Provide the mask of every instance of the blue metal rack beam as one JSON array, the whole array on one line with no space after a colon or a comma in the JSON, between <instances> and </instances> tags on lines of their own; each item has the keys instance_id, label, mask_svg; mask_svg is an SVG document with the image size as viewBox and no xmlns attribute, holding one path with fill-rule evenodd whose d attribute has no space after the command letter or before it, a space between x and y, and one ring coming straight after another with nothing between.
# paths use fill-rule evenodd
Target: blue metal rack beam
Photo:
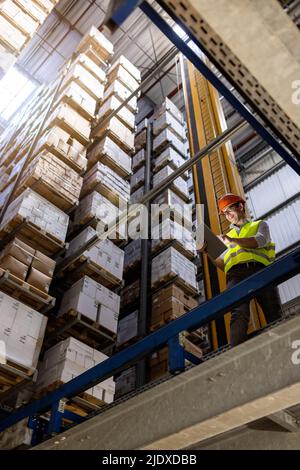
<instances>
[{"instance_id":1,"label":"blue metal rack beam","mask_svg":"<svg viewBox=\"0 0 300 470\"><path fill-rule=\"evenodd\" d=\"M271 285L276 285L295 275L300 272L300 248L299 248L286 256L232 288L217 296L134 344L126 349L87 371L39 400L20 409L0 422L0 432L25 418L36 416L56 406L59 401L64 398L70 398L90 388L134 363L168 343L175 348L175 353L172 357L172 362L175 368L182 367L182 354L176 343L176 338L181 331L194 330L224 314L243 301L250 299L255 293Z\"/></svg>"},{"instance_id":2,"label":"blue metal rack beam","mask_svg":"<svg viewBox=\"0 0 300 470\"><path fill-rule=\"evenodd\" d=\"M297 174L300 174L300 164L273 136L256 118L234 95L186 43L186 42L181 39L171 26L169 26L155 10L145 0L140 6L141 9L148 17L184 55L199 71L224 97L264 140L266 142L292 167ZM189 33L192 41L199 44L197 40Z\"/></svg>"}]
</instances>

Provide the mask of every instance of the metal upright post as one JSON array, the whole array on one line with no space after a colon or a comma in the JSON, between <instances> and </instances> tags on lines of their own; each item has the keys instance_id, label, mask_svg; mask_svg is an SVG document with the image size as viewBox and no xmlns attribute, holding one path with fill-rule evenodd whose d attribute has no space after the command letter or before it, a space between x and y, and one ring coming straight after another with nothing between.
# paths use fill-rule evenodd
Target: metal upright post
<instances>
[{"instance_id":1,"label":"metal upright post","mask_svg":"<svg viewBox=\"0 0 300 470\"><path fill-rule=\"evenodd\" d=\"M147 209L147 225L148 223L147 233L148 237L146 239L142 238L141 241L141 268L140 291L140 305L138 319L138 337L141 338L147 334L149 306L149 284L150 264L149 266L151 244L150 237L151 232L150 223L150 200L145 204ZM145 173L145 195L151 190L151 166L152 144L152 124L148 123L147 128L146 151L146 155L145 162L146 160ZM136 383L137 387L144 385L146 381L146 358L143 358L137 365L137 378Z\"/></svg>"}]
</instances>

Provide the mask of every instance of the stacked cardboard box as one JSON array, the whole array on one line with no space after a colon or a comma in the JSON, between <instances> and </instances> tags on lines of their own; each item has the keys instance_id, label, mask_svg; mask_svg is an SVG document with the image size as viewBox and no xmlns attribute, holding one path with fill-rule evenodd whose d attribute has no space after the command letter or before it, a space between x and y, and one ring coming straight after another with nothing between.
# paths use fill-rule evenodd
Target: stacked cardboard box
<instances>
[{"instance_id":1,"label":"stacked cardboard box","mask_svg":"<svg viewBox=\"0 0 300 470\"><path fill-rule=\"evenodd\" d=\"M165 209L161 210L162 216L162 222L158 221L153 230L152 251L154 255L157 250L162 250L153 258L151 279L152 287L159 290L152 295L151 329L155 329L177 318L198 305L194 297L198 290L196 277L197 269L193 261L196 254L196 248L192 230L192 209L189 203L188 176L186 171L182 176L178 178L172 183L171 187L155 199L154 203L164 205ZM188 157L188 144L186 136L186 127L182 113L178 109L170 100L166 99L162 106L155 114L153 122L153 131L154 135L153 148L155 154L153 164L153 188L160 184L185 162ZM155 354L150 361L150 378L154 379L166 373L168 369L168 357L167 350L163 349ZM174 280L169 287L164 288L164 283Z\"/></svg>"},{"instance_id":2,"label":"stacked cardboard box","mask_svg":"<svg viewBox=\"0 0 300 470\"><path fill-rule=\"evenodd\" d=\"M0 341L1 347L4 343L4 357L1 358L1 362L7 363L16 367L20 366L26 369L31 376L36 368L43 340L47 322L47 318L43 315L24 304L0 291Z\"/></svg>"},{"instance_id":3,"label":"stacked cardboard box","mask_svg":"<svg viewBox=\"0 0 300 470\"><path fill-rule=\"evenodd\" d=\"M90 141L90 134L97 107L103 100L108 62L113 54L113 45L93 26L82 40L72 57L72 63L63 67L55 81L38 89L30 100L16 116L7 130L1 136L0 178L1 182L0 205L3 206L24 163L21 179L3 218L0 229L0 239L15 228L17 239L5 246L0 256L0 266L31 285L47 293L56 263L46 255L51 253L53 257L64 248L69 222L74 216L68 212L78 204L83 180L82 175L87 168L86 148ZM10 361L31 369L35 369L47 319L28 307L0 292L1 302L0 322L6 345ZM28 14L34 18L34 11L43 11L46 17L56 2L48 0L14 0L6 2L5 11L2 2L0 6L0 68L2 63L3 44L11 39L17 48L23 45L23 32L11 34L11 21L7 4L19 5L24 13L27 7L35 6ZM124 253L110 241L105 240L87 253L99 269L110 271L118 283L122 276ZM104 301L97 300L97 320L115 334L117 330L117 322L119 311L118 296L98 283L97 292L101 289ZM69 368L58 361L55 371L49 371L49 381L62 379L66 381L84 371L86 367L78 368L74 361ZM97 397L107 402L113 401L113 389L97 390ZM30 148L44 118L48 111L46 125L40 130L41 136L35 147ZM92 195L92 202L86 208L92 212L100 201ZM78 285L72 289L73 302L80 289ZM2 25L9 31L2 42ZM20 20L21 29L25 27L27 16ZM107 201L109 212L114 205ZM76 215L82 223L81 212ZM16 286L16 297L20 294ZM29 287L28 294L34 291ZM95 281L90 279L89 286ZM23 287L24 282L17 284Z\"/></svg>"},{"instance_id":4,"label":"stacked cardboard box","mask_svg":"<svg viewBox=\"0 0 300 470\"><path fill-rule=\"evenodd\" d=\"M134 267L140 262L141 258L141 240L140 238L130 242L125 248L125 252L124 269L127 270L130 268Z\"/></svg>"},{"instance_id":5,"label":"stacked cardboard box","mask_svg":"<svg viewBox=\"0 0 300 470\"><path fill-rule=\"evenodd\" d=\"M117 338L117 346L120 346L136 337L138 333L138 310L137 310L127 315L119 321L118 327Z\"/></svg>"},{"instance_id":6,"label":"stacked cardboard box","mask_svg":"<svg viewBox=\"0 0 300 470\"><path fill-rule=\"evenodd\" d=\"M131 392L135 389L136 385L136 372L135 367L131 367L120 374L116 379L116 396L118 397L122 396Z\"/></svg>"},{"instance_id":7,"label":"stacked cardboard box","mask_svg":"<svg viewBox=\"0 0 300 470\"><path fill-rule=\"evenodd\" d=\"M106 355L90 347L74 338L70 337L54 346L45 352L44 359L39 368L37 384L37 391L44 391L51 386L59 386L60 383L66 383L74 378L107 359ZM115 383L113 379L109 378L85 392L91 396L103 403L110 403L114 401Z\"/></svg>"},{"instance_id":8,"label":"stacked cardboard box","mask_svg":"<svg viewBox=\"0 0 300 470\"><path fill-rule=\"evenodd\" d=\"M17 218L26 218L31 222L56 238L62 242L64 242L66 237L69 219L70 217L46 199L28 188L10 204L3 218L0 228L1 233L9 231L11 226ZM34 239L30 241L34 244Z\"/></svg>"},{"instance_id":9,"label":"stacked cardboard box","mask_svg":"<svg viewBox=\"0 0 300 470\"><path fill-rule=\"evenodd\" d=\"M196 300L192 298L176 285L172 285L153 295L152 302L151 329L155 329L170 321L175 319L191 310L197 306L198 304Z\"/></svg>"},{"instance_id":10,"label":"stacked cardboard box","mask_svg":"<svg viewBox=\"0 0 300 470\"><path fill-rule=\"evenodd\" d=\"M87 276L86 276L77 282L64 294L61 306L59 312L60 315L66 314L72 310L77 312L90 319L96 322L110 332L117 333L117 329L120 304L120 297L102 285Z\"/></svg>"},{"instance_id":11,"label":"stacked cardboard box","mask_svg":"<svg viewBox=\"0 0 300 470\"><path fill-rule=\"evenodd\" d=\"M45 292L48 292L52 279L56 262L39 251L34 249L20 240L16 238L8 244L0 254L0 268L9 271L19 279L26 281L29 284Z\"/></svg>"},{"instance_id":12,"label":"stacked cardboard box","mask_svg":"<svg viewBox=\"0 0 300 470\"><path fill-rule=\"evenodd\" d=\"M120 177L116 172L107 166L99 162L97 162L86 174L84 178L84 182L82 192L83 197L87 194L91 192L95 189L101 194L105 196L114 203L118 206L120 199L125 203L129 202L130 196L130 186L128 182Z\"/></svg>"},{"instance_id":13,"label":"stacked cardboard box","mask_svg":"<svg viewBox=\"0 0 300 470\"><path fill-rule=\"evenodd\" d=\"M94 264L95 268L103 269L110 274L117 280L122 280L123 276L124 260L124 251L118 247L109 239L100 240L89 249L82 252L82 256L89 260ZM91 227L87 227L70 242L68 252L68 256L70 256L82 249L90 239L96 235L96 231Z\"/></svg>"},{"instance_id":14,"label":"stacked cardboard box","mask_svg":"<svg viewBox=\"0 0 300 470\"><path fill-rule=\"evenodd\" d=\"M45 20L59 0L47 0L41 3L31 0L5 0L0 3L0 79L9 69L15 62L20 53L30 40L39 27Z\"/></svg>"},{"instance_id":15,"label":"stacked cardboard box","mask_svg":"<svg viewBox=\"0 0 300 470\"><path fill-rule=\"evenodd\" d=\"M152 286L155 287L176 277L184 285L193 289L197 292L196 271L196 267L194 263L186 258L185 256L172 247L169 247L153 259L152 268L152 274L151 278Z\"/></svg>"}]
</instances>

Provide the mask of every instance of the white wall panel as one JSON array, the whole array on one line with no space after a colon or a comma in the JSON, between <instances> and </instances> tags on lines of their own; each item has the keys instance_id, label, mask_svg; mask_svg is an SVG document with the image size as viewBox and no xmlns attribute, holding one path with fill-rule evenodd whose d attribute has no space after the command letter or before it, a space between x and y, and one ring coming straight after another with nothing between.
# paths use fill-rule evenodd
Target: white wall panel
<instances>
[{"instance_id":1,"label":"white wall panel","mask_svg":"<svg viewBox=\"0 0 300 470\"><path fill-rule=\"evenodd\" d=\"M268 223L270 228L271 236L276 245L276 252L278 253L296 242L300 241L300 196L297 199L273 214L269 217L265 219Z\"/></svg>"},{"instance_id":2,"label":"white wall panel","mask_svg":"<svg viewBox=\"0 0 300 470\"><path fill-rule=\"evenodd\" d=\"M279 285L279 292L281 300L283 304L292 300L300 296L300 273L292 278L285 282Z\"/></svg>"},{"instance_id":3,"label":"white wall panel","mask_svg":"<svg viewBox=\"0 0 300 470\"><path fill-rule=\"evenodd\" d=\"M278 206L291 197L299 192L300 188L300 177L288 165L280 168L277 172L269 176L247 192L248 206L254 218L257 219Z\"/></svg>"}]
</instances>

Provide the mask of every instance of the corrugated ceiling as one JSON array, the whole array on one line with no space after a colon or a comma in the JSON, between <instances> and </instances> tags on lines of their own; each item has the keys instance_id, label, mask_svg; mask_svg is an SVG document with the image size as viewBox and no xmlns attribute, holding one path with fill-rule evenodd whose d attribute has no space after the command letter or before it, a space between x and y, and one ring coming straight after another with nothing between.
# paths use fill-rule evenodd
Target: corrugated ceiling
<instances>
[{"instance_id":1,"label":"corrugated ceiling","mask_svg":"<svg viewBox=\"0 0 300 470\"><path fill-rule=\"evenodd\" d=\"M110 0L61 0L33 38L18 60L18 65L30 75L41 83L49 82L56 77L59 69L71 55L83 35L89 30L92 25L100 26L104 18ZM168 40L145 16L138 8L110 38L115 48L115 57L123 54L141 70L142 74L148 71L172 46ZM177 85L176 69L174 67L161 81L147 93L147 97L157 105L161 103L164 96L168 95Z\"/></svg>"}]
</instances>

